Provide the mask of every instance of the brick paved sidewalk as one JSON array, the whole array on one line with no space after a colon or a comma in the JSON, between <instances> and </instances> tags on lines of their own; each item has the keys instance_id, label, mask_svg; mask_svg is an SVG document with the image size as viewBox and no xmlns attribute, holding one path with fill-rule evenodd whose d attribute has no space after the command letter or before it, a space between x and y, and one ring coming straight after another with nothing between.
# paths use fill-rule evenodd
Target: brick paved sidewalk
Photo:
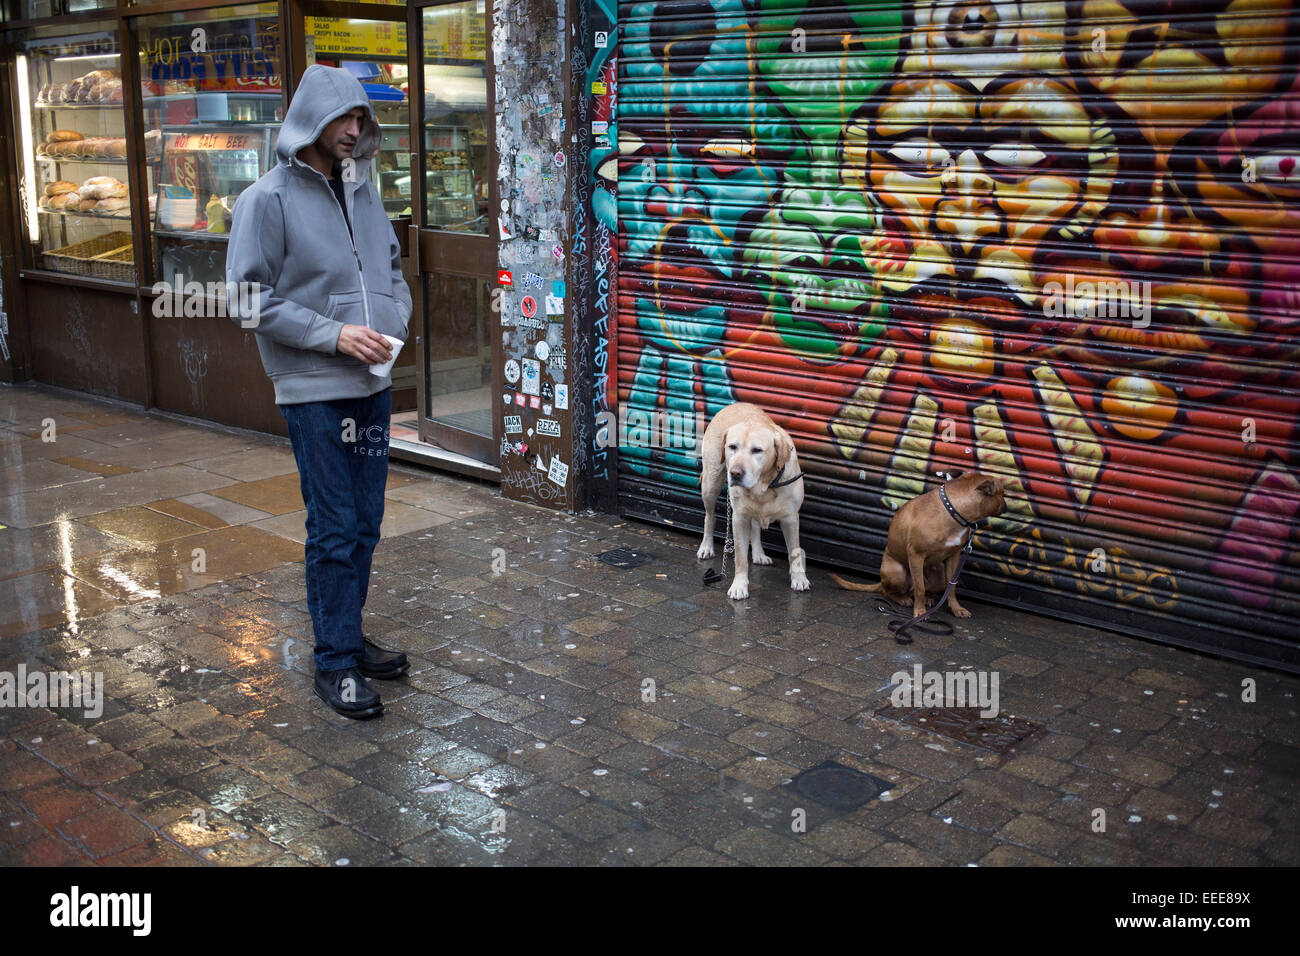
<instances>
[{"instance_id":1,"label":"brick paved sidewalk","mask_svg":"<svg viewBox=\"0 0 1300 956\"><path fill-rule=\"evenodd\" d=\"M302 578L302 513L291 456L284 442L185 423L44 389L0 389L0 662L0 672L102 672L106 702L98 720L72 708L0 707L0 864L970 864L1297 864L1297 803L1297 679L968 600L975 617L947 636L896 645L868 601L840 590L815 566L810 594L790 592L783 560L755 571L751 600L737 604L702 584L694 537L599 516L568 516L506 501L488 487L395 465L365 624L369 636L411 654L411 675L401 682L375 682L386 702L383 719L360 723L337 718L311 695L311 633ZM1042 725L1007 756L904 722L889 704L891 674L918 664L927 672L996 671L1002 711ZM876 777L889 789L853 809L820 804L797 791L789 781L829 760ZM620 546L654 555L647 566L618 570L593 556ZM62 424L56 448L39 440L40 421L51 415ZM1256 680L1257 703L1241 701L1245 677ZM1105 810L1106 831L1093 832L1096 809Z\"/></svg>"}]
</instances>

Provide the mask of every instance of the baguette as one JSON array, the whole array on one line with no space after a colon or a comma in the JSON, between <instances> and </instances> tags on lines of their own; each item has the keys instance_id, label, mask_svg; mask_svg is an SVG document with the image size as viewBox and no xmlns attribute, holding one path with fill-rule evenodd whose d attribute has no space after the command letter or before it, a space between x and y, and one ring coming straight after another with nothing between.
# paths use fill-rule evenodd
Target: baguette
<instances>
[{"instance_id":1,"label":"baguette","mask_svg":"<svg viewBox=\"0 0 1300 956\"><path fill-rule=\"evenodd\" d=\"M78 131L69 129L56 129L49 133L44 141L48 144L51 143L80 140L83 139L83 134Z\"/></svg>"},{"instance_id":2,"label":"baguette","mask_svg":"<svg viewBox=\"0 0 1300 956\"><path fill-rule=\"evenodd\" d=\"M129 188L120 181L111 177L94 177L85 181L80 188L79 192L83 199L92 199L97 200L126 197Z\"/></svg>"}]
</instances>

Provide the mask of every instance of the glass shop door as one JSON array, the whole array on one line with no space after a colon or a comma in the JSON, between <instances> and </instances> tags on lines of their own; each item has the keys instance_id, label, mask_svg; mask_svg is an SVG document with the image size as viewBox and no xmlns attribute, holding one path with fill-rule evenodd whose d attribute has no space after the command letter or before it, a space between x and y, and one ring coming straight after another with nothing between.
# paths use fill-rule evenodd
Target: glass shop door
<instances>
[{"instance_id":1,"label":"glass shop door","mask_svg":"<svg viewBox=\"0 0 1300 956\"><path fill-rule=\"evenodd\" d=\"M498 465L502 422L495 400L502 384L493 380L494 351L501 348L499 318L492 308L497 273L496 222L497 196L493 101L494 78L489 53L490 9L486 0L419 0L408 5L407 30L410 43L410 80L413 204L412 249L415 307L411 331L419 330L416 343L419 439L492 466Z\"/></svg>"}]
</instances>

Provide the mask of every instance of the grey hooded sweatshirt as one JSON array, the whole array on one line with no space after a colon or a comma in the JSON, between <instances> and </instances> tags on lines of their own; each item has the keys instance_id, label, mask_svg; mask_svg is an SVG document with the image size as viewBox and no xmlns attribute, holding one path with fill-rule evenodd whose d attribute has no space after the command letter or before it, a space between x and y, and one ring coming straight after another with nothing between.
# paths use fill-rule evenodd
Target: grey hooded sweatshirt
<instances>
[{"instance_id":1,"label":"grey hooded sweatshirt","mask_svg":"<svg viewBox=\"0 0 1300 956\"><path fill-rule=\"evenodd\" d=\"M238 295L242 308L228 308L232 318L255 333L264 368L274 384L277 405L367 397L391 386L391 376L375 377L363 361L335 351L344 324L363 325L406 341L413 300L400 268L400 246L368 172L381 138L379 128L361 82L344 70L314 64L306 70L293 97L276 142L277 164L240 195L234 207L226 264L226 283L256 283L254 294ZM356 176L342 176L348 211L347 221L325 176L296 157L299 150L317 140L329 122L359 106L367 111L353 155Z\"/></svg>"}]
</instances>

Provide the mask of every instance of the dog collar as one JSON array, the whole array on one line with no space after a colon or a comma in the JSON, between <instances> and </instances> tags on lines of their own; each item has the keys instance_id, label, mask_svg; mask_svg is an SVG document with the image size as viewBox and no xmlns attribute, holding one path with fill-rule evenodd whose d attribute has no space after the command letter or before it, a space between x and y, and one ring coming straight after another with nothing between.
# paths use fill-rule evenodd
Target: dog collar
<instances>
[{"instance_id":1,"label":"dog collar","mask_svg":"<svg viewBox=\"0 0 1300 956\"><path fill-rule=\"evenodd\" d=\"M978 526L978 522L971 522L965 519L956 509L947 497L945 485L939 488L940 498L945 508L952 517L961 525L973 531Z\"/></svg>"},{"instance_id":2,"label":"dog collar","mask_svg":"<svg viewBox=\"0 0 1300 956\"><path fill-rule=\"evenodd\" d=\"M768 487L769 490L791 484L795 481L803 478L803 473L801 472L783 481L780 480L786 466L783 465L777 476Z\"/></svg>"}]
</instances>

